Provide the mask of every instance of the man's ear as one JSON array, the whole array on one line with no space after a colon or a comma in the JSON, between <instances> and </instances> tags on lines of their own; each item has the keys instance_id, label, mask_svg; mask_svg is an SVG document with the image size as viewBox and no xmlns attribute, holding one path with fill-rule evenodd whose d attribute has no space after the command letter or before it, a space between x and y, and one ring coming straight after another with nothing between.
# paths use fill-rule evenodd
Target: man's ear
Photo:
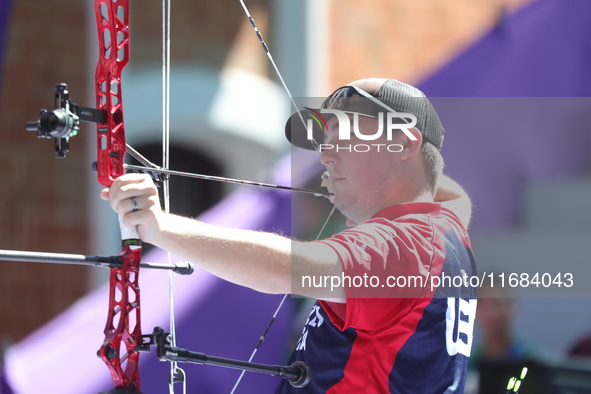
<instances>
[{"instance_id":1,"label":"man's ear","mask_svg":"<svg viewBox=\"0 0 591 394\"><path fill-rule=\"evenodd\" d=\"M412 139L405 133L401 133L403 137L402 142L403 149L400 153L401 155L401 159L405 160L413 156L418 152L419 152L422 144L423 137L420 131L416 128L406 129L416 139Z\"/></svg>"}]
</instances>

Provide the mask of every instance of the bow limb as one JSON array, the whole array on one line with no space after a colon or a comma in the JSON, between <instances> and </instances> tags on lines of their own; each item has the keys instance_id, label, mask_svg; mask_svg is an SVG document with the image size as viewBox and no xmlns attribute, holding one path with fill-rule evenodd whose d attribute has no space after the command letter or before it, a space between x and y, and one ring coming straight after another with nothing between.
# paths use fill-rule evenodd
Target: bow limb
<instances>
[{"instance_id":1,"label":"bow limb","mask_svg":"<svg viewBox=\"0 0 591 394\"><path fill-rule=\"evenodd\" d=\"M110 187L116 178L124 174L124 157L126 149L121 82L121 74L129 59L129 7L128 0L95 0L94 4L98 30L99 56L95 76L96 102L98 109L103 111L105 115L104 123L97 126L97 166L98 180L103 186ZM109 307L107 321L104 332L105 339L98 353L109 369L116 389L139 391L140 387L138 366L139 360L138 346L142 344L140 313L140 294L138 280L142 248L136 228L125 227L120 221L122 240L122 249L120 254L124 262L121 267L111 269L110 278Z\"/></svg>"}]
</instances>

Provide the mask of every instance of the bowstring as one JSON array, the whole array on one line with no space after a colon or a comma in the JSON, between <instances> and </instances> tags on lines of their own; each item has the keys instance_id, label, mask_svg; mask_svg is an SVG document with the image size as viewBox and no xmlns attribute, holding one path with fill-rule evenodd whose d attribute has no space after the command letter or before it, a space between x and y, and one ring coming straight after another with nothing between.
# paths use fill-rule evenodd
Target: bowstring
<instances>
[{"instance_id":1,"label":"bowstring","mask_svg":"<svg viewBox=\"0 0 591 394\"><path fill-rule=\"evenodd\" d=\"M247 7L243 0L239 0L239 1L263 48L277 75L292 104L295 109L302 124L307 127L300 109L290 91L284 79L275 62L265 41ZM268 324L260 338L248 361L251 362L256 354L270 328L283 305L288 295L286 293L282 298L277 308L271 318ZM318 240L334 212L336 207L333 204L333 207L316 238ZM230 394L234 394L245 373L243 369ZM312 143L316 152L321 153L319 147L313 138Z\"/></svg>"},{"instance_id":2,"label":"bowstring","mask_svg":"<svg viewBox=\"0 0 591 394\"><path fill-rule=\"evenodd\" d=\"M296 103L294 98L291 93L282 75L277 66L265 41L248 9L243 0L239 0L242 7L262 46L262 47L274 69L276 74L280 81L298 115L298 116L304 127L306 127L306 123L303 118L301 111ZM316 151L319 152L319 148L315 140L313 138L312 143Z\"/></svg>"},{"instance_id":3,"label":"bowstring","mask_svg":"<svg viewBox=\"0 0 591 394\"><path fill-rule=\"evenodd\" d=\"M163 144L163 166L165 170L169 168L170 122L170 26L171 0L162 0L162 53L163 63L162 80ZM266 44L256 24L243 0L239 0L242 7L261 43L263 48L291 102L298 114L300 120L304 126L306 125L300 110L293 97ZM183 382L183 393L186 393L186 376L184 371L178 367L178 362L171 362L169 389L170 394L174 394L174 383ZM169 271L170 329L170 340L172 346L176 346L176 328L174 316L173 279ZM287 298L285 293L249 359L249 363L254 358L265 337ZM164 209L166 213L170 213L170 192L169 177L164 177L163 183ZM319 239L335 210L334 205L316 238ZM236 390L245 372L243 370L232 390L232 394ZM170 251L167 256L170 264L172 260ZM315 150L319 151L318 147L315 143Z\"/></svg>"},{"instance_id":4,"label":"bowstring","mask_svg":"<svg viewBox=\"0 0 591 394\"><path fill-rule=\"evenodd\" d=\"M170 64L171 22L171 6L172 0L162 0L162 167L169 170L170 158L170 76L171 68ZM169 272L168 282L169 294L169 310L170 340L171 346L176 347L176 328L174 306L173 275ZM174 394L174 383L182 383L182 392L186 394L187 390L186 383L186 374L178 365L176 361L170 361L169 388L169 393ZM170 213L170 177L164 174L162 186L164 205L164 212ZM168 251L167 256L169 264L172 264L172 255Z\"/></svg>"}]
</instances>

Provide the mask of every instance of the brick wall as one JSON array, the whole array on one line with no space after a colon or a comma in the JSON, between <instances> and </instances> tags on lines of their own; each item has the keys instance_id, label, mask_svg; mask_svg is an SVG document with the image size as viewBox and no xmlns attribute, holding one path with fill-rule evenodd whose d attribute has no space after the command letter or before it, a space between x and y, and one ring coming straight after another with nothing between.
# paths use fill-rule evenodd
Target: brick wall
<instances>
[{"instance_id":1,"label":"brick wall","mask_svg":"<svg viewBox=\"0 0 591 394\"><path fill-rule=\"evenodd\" d=\"M4 70L0 108L0 249L84 253L86 244L86 222L84 177L89 173L89 164L85 156L85 134L71 141L71 152L65 160L54 160L53 141L36 139L35 133L25 131L25 122L37 120L41 108L53 109L53 85L59 82L67 82L75 100L86 100L86 72L85 41L78 38L86 35L85 9L72 6L73 2L66 0L14 2L3 56ZM0 341L7 342L18 340L66 307L86 291L85 267L6 262L0 262Z\"/></svg>"},{"instance_id":2,"label":"brick wall","mask_svg":"<svg viewBox=\"0 0 591 394\"><path fill-rule=\"evenodd\" d=\"M333 0L331 4L331 70L332 74L330 86L341 86L353 80L368 77L391 77L410 83L417 82L445 63L489 29L495 24L503 11L512 12L530 0L365 0L361 3L357 0Z\"/></svg>"}]
</instances>

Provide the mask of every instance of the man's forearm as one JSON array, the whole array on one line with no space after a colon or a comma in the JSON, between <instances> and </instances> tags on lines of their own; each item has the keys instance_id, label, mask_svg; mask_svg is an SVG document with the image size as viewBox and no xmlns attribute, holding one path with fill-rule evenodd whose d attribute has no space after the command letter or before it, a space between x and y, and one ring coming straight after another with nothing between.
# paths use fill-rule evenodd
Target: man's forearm
<instances>
[{"instance_id":1,"label":"man's forearm","mask_svg":"<svg viewBox=\"0 0 591 394\"><path fill-rule=\"evenodd\" d=\"M197 221L193 219L172 215L163 215L160 220L161 228L159 236L150 241L157 246L168 251L181 258L192 262L215 275L232 282L266 293L289 293L291 285L291 240L276 234L261 232L223 228Z\"/></svg>"},{"instance_id":2,"label":"man's forearm","mask_svg":"<svg viewBox=\"0 0 591 394\"><path fill-rule=\"evenodd\" d=\"M110 205L118 214L123 224L128 227L137 226L138 232L143 241L151 243L224 279L265 293L291 293L292 276L311 272L321 275L338 275L342 270L338 256L332 248L320 243L298 242L276 234L246 230L230 229L207 224L191 219L165 213L161 210L156 187L148 176L139 174L127 174L118 178L109 189L104 189L101 193L101 198L110 201ZM295 291L304 296L316 296L313 290L296 288Z\"/></svg>"}]
</instances>

